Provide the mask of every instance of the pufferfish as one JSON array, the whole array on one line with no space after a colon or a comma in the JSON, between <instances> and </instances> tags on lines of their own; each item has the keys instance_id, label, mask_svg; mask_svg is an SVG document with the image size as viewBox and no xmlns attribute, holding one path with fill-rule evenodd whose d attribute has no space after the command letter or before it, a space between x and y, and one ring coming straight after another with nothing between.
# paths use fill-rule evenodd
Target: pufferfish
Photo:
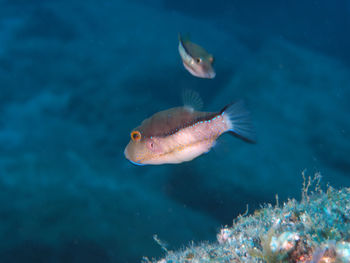
<instances>
[{"instance_id":1,"label":"pufferfish","mask_svg":"<svg viewBox=\"0 0 350 263\"><path fill-rule=\"evenodd\" d=\"M210 54L204 49L200 46L190 41L188 37L183 38L179 33L179 42L178 49L184 66L192 75L200 78L204 78L213 79L216 75L215 71L213 67L214 57Z\"/></svg>"},{"instance_id":2,"label":"pufferfish","mask_svg":"<svg viewBox=\"0 0 350 263\"><path fill-rule=\"evenodd\" d=\"M131 135L131 139L124 151L125 157L132 163L136 165L146 165L175 164L190 161L199 156L209 151L214 145L219 136L224 133L228 132L248 142L254 143L255 139L255 134L250 121L249 112L246 110L242 101L238 101L227 105L217 112L202 112L195 109L194 104L185 103L184 106L172 108L156 113L152 116L144 120L141 125L132 130ZM197 98L197 106L201 102Z\"/></svg>"}]
</instances>

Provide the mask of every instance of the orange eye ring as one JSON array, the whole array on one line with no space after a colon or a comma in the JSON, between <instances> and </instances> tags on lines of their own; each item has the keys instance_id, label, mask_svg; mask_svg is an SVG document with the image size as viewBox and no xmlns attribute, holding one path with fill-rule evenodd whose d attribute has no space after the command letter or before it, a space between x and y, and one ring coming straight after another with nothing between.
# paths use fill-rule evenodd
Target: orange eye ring
<instances>
[{"instance_id":1,"label":"orange eye ring","mask_svg":"<svg viewBox=\"0 0 350 263\"><path fill-rule=\"evenodd\" d=\"M138 131L132 131L131 133L131 137L132 141L136 142L140 140L141 138L141 133Z\"/></svg>"}]
</instances>

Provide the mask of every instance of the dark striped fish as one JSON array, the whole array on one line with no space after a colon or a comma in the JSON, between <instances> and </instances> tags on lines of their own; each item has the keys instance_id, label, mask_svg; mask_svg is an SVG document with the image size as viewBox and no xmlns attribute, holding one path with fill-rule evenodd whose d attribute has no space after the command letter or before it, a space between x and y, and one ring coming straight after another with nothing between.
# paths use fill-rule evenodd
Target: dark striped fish
<instances>
[{"instance_id":1,"label":"dark striped fish","mask_svg":"<svg viewBox=\"0 0 350 263\"><path fill-rule=\"evenodd\" d=\"M249 142L254 142L254 133L249 118L249 114L244 107L242 101L225 106L220 112L206 112L196 111L193 107L189 106L178 107L159 112L149 118L144 120L141 124L131 132L131 139L124 152L126 158L133 163L137 165L154 164L179 163L191 160L210 150L214 145L218 137L225 132L230 132L242 139Z\"/></svg>"}]
</instances>

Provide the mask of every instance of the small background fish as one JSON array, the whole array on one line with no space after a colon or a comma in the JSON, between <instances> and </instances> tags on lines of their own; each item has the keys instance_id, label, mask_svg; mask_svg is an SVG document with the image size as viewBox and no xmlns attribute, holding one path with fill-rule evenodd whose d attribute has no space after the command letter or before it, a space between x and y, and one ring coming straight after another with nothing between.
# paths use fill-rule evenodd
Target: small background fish
<instances>
[{"instance_id":1,"label":"small background fish","mask_svg":"<svg viewBox=\"0 0 350 263\"><path fill-rule=\"evenodd\" d=\"M143 121L141 125L134 129L131 133L131 139L124 152L126 158L136 165L173 163L179 163L191 160L207 152L214 146L217 139L220 135L226 132L230 132L244 140L250 142L254 142L255 135L253 131L248 112L245 109L242 101L225 106L220 112L201 112L194 109L201 105L201 101L196 93L189 91L185 97L185 105L158 112L149 118ZM190 103L186 98L190 98Z\"/></svg>"},{"instance_id":2,"label":"small background fish","mask_svg":"<svg viewBox=\"0 0 350 263\"><path fill-rule=\"evenodd\" d=\"M184 67L194 76L201 78L206 78L213 79L216 75L215 71L213 67L214 57L210 54L204 49L200 46L190 41L188 36L183 37L179 33L179 42L178 49L183 62Z\"/></svg>"}]
</instances>

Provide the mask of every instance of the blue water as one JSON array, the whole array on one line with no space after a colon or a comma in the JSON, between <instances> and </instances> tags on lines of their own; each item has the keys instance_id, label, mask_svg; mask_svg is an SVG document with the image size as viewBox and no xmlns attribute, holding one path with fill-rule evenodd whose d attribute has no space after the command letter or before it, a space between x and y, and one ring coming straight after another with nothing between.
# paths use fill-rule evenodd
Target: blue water
<instances>
[{"instance_id":1,"label":"blue water","mask_svg":"<svg viewBox=\"0 0 350 263\"><path fill-rule=\"evenodd\" d=\"M274 202L277 193L281 203L288 198L299 198L303 180L300 173L305 169L308 177L319 171L323 177L322 182L337 187L350 186L350 50L350 1L292 1L186 1L156 0L76 1L56 0L44 1L0 0L0 117L0 262L139 262L143 256L160 257L164 253L152 237L155 233L171 250L178 249L192 241L214 241L219 227L231 224L234 217L245 212L248 204L251 213L263 203ZM181 105L181 92L185 87L201 93L207 111L217 111L233 100L244 99L252 115L258 138L257 145L251 145L227 135L222 136L212 151L191 162L177 165L135 167L125 159L123 154L131 130L147 117L160 110ZM177 32L189 32L193 40L214 54L217 77L211 81L192 77L183 67L177 51Z\"/></svg>"}]
</instances>

